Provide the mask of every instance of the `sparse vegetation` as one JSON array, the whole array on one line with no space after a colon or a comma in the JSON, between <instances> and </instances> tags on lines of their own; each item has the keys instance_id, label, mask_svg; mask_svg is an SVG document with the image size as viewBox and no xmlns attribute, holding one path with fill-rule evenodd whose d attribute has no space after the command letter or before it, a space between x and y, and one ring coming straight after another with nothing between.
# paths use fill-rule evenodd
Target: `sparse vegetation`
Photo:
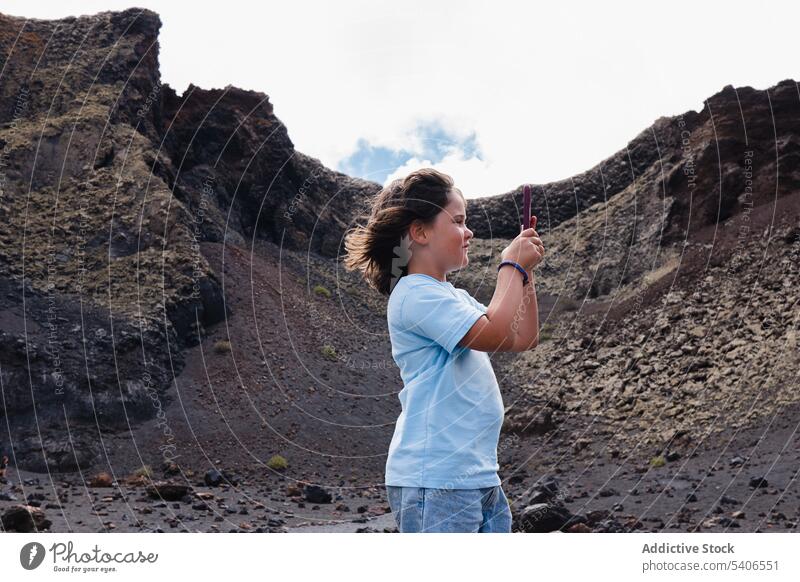
<instances>
[{"instance_id":1,"label":"sparse vegetation","mask_svg":"<svg viewBox=\"0 0 800 582\"><path fill-rule=\"evenodd\" d=\"M329 359L333 360L337 360L337 355L334 347L330 345L326 344L321 349L323 356Z\"/></svg>"},{"instance_id":2,"label":"sparse vegetation","mask_svg":"<svg viewBox=\"0 0 800 582\"><path fill-rule=\"evenodd\" d=\"M318 295L323 295L328 298L331 297L331 292L325 287L321 285L316 285L313 290Z\"/></svg>"},{"instance_id":3,"label":"sparse vegetation","mask_svg":"<svg viewBox=\"0 0 800 582\"><path fill-rule=\"evenodd\" d=\"M267 465L270 469L277 470L285 470L288 466L288 462L283 456L279 455L274 455L268 460Z\"/></svg>"},{"instance_id":4,"label":"sparse vegetation","mask_svg":"<svg viewBox=\"0 0 800 582\"><path fill-rule=\"evenodd\" d=\"M231 351L231 345L230 341L226 340L219 340L213 344L213 348L216 353L226 353Z\"/></svg>"},{"instance_id":5,"label":"sparse vegetation","mask_svg":"<svg viewBox=\"0 0 800 582\"><path fill-rule=\"evenodd\" d=\"M656 468L664 466L666 464L666 460L663 456L659 455L651 459L650 464L650 466Z\"/></svg>"},{"instance_id":6,"label":"sparse vegetation","mask_svg":"<svg viewBox=\"0 0 800 582\"><path fill-rule=\"evenodd\" d=\"M541 342L550 340L553 338L553 334L555 327L549 324L545 324L541 326L539 333L539 341Z\"/></svg>"},{"instance_id":7,"label":"sparse vegetation","mask_svg":"<svg viewBox=\"0 0 800 582\"><path fill-rule=\"evenodd\" d=\"M153 477L153 473L152 468L148 465L144 465L133 472L134 476L138 477L142 476L150 479Z\"/></svg>"}]
</instances>

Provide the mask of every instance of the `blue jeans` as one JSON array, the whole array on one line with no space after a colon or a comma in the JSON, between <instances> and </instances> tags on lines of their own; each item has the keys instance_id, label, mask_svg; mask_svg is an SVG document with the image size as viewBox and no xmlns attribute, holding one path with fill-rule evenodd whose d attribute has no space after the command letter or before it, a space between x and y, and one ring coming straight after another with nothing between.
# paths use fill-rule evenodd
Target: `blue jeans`
<instances>
[{"instance_id":1,"label":"blue jeans","mask_svg":"<svg viewBox=\"0 0 800 582\"><path fill-rule=\"evenodd\" d=\"M389 504L401 533L415 532L474 533L510 533L512 518L509 504L502 487L498 486L473 489L444 489L390 486L386 486Z\"/></svg>"}]
</instances>

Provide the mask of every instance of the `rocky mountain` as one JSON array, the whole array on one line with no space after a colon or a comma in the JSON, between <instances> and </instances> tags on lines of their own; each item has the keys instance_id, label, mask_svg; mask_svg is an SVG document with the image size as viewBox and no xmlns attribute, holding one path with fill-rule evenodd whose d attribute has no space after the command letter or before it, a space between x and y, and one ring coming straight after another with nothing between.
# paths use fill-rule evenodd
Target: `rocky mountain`
<instances>
[{"instance_id":1,"label":"rocky mountain","mask_svg":"<svg viewBox=\"0 0 800 582\"><path fill-rule=\"evenodd\" d=\"M576 178L536 188L539 222L549 251L539 271L540 306L545 307L544 331L549 341L519 358L527 363L509 373L528 395L515 401L508 417L534 418L549 408L581 411L623 427L617 436L633 441L660 442L666 434L726 429L753 417L767 418L778 408L798 401L794 378L800 366L797 344L800 216L800 102L797 82L787 80L765 91L729 86L707 100L702 111L658 120L621 151ZM476 262L462 281L488 302L492 287L481 278L502 250L503 240L485 239L475 247ZM521 201L521 191L475 201L471 216L501 215L505 207L507 221L518 217L514 201ZM498 229L470 219L478 237ZM628 432L631 423L647 432ZM545 392L539 389L540 381L551 387ZM531 379L526 370L538 371Z\"/></svg>"},{"instance_id":2,"label":"rocky mountain","mask_svg":"<svg viewBox=\"0 0 800 582\"><path fill-rule=\"evenodd\" d=\"M345 516L351 498L364 513L381 514L386 505L367 507L361 497L380 500L385 455L399 408L400 381L385 328L385 300L340 266L344 233L362 214L380 185L332 171L296 149L265 94L231 87L207 90L191 85L181 96L161 80L158 64L159 17L145 9L49 21L0 16L0 385L8 430L0 438L0 451L17 469L38 472L109 471L95 482L111 483L142 466L190 481L207 471L231 470L260 483L256 498L304 509L296 483L334 490L336 506L328 516ZM553 501L555 486L544 491L539 475L560 473L562 497L589 517L569 524L616 532L622 481L639 493L640 480L655 472L643 495L682 528L719 527L716 488L734 486L719 479L704 491L707 466L736 446L744 458L757 457L758 432L769 432L771 451L796 450L798 341L800 255L800 90L789 79L765 90L729 86L706 100L702 111L657 120L618 152L581 175L534 187L534 208L548 255L536 274L542 330L540 346L528 353L491 355L508 412L499 451L510 500L519 505L522 530L540 501ZM519 229L521 188L469 201L469 224L475 233L469 267L449 278L487 304L492 296L499 253ZM791 529L799 520L774 508L796 492L796 452L772 481L761 522L749 511L751 530L767 520ZM663 500L660 470L686 471L705 512ZM304 496L310 505L328 497L314 488ZM213 531L217 518L206 512L200 519ZM200 484L219 483L221 473L207 474ZM622 521L637 530L643 525L634 515ZM555 522L568 513L549 507ZM68 514L54 528L69 528Z\"/></svg>"},{"instance_id":3,"label":"rocky mountain","mask_svg":"<svg viewBox=\"0 0 800 582\"><path fill-rule=\"evenodd\" d=\"M784 199L800 189L800 125L797 83L788 79L765 91L728 86L705 101L702 111L661 118L633 139L626 147L582 174L552 184L534 185L533 210L539 219L539 230L549 232L564 223L565 240L551 241L550 273L564 273L566 264L579 259L567 286L581 296L598 297L658 269L677 257L657 252L676 243L692 243L701 237L712 239L718 224L729 223L732 217L748 215L755 208L770 204L792 204ZM470 201L470 226L478 238L507 238L519 233L521 187L506 194Z\"/></svg>"},{"instance_id":4,"label":"rocky mountain","mask_svg":"<svg viewBox=\"0 0 800 582\"><path fill-rule=\"evenodd\" d=\"M204 327L220 322L227 313L220 280L198 248L199 243L224 241L246 248L254 237L334 256L356 204L380 186L328 170L319 161L295 151L286 128L274 114L267 95L231 87L209 90L191 87L180 96L160 79L158 63L159 16L147 10L131 10L47 22L0 16L0 53L3 57L0 91L0 135L2 182L0 253L3 293L0 347L6 416L12 421L18 462L32 468L72 468L99 455L96 434L82 435L82 425L114 429L155 415L153 399L169 398L171 376L182 367L182 349L201 340ZM69 417L82 458L76 459L61 436L47 437L42 449L36 425L52 427L54 436L64 434Z\"/></svg>"}]
</instances>

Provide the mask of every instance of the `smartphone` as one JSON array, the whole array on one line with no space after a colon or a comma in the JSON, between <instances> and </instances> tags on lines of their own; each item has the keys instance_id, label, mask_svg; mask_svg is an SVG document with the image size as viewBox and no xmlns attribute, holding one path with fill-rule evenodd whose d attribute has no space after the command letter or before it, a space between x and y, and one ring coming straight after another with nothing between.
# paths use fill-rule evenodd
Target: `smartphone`
<instances>
[{"instance_id":1,"label":"smartphone","mask_svg":"<svg viewBox=\"0 0 800 582\"><path fill-rule=\"evenodd\" d=\"M528 183L523 186L523 230L530 228L531 210L531 187Z\"/></svg>"}]
</instances>

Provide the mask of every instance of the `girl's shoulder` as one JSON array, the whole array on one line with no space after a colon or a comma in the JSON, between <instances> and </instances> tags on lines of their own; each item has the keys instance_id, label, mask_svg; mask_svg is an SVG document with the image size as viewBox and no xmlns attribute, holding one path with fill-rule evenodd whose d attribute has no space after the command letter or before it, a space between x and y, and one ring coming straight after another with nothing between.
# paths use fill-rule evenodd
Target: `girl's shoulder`
<instances>
[{"instance_id":1,"label":"girl's shoulder","mask_svg":"<svg viewBox=\"0 0 800 582\"><path fill-rule=\"evenodd\" d=\"M438 281L430 277L416 276L405 276L400 279L390 295L389 301L403 301L407 296L436 295L451 296L458 295L459 291L466 293L466 291L455 288L451 283Z\"/></svg>"},{"instance_id":2,"label":"girl's shoulder","mask_svg":"<svg viewBox=\"0 0 800 582\"><path fill-rule=\"evenodd\" d=\"M390 294L387 305L387 317L390 324L394 322L399 323L403 317L403 313L410 309L413 311L415 305L421 303L426 304L437 303L443 300L452 299L459 296L454 287L448 282L442 282L423 276L403 276L397 283Z\"/></svg>"}]
</instances>

